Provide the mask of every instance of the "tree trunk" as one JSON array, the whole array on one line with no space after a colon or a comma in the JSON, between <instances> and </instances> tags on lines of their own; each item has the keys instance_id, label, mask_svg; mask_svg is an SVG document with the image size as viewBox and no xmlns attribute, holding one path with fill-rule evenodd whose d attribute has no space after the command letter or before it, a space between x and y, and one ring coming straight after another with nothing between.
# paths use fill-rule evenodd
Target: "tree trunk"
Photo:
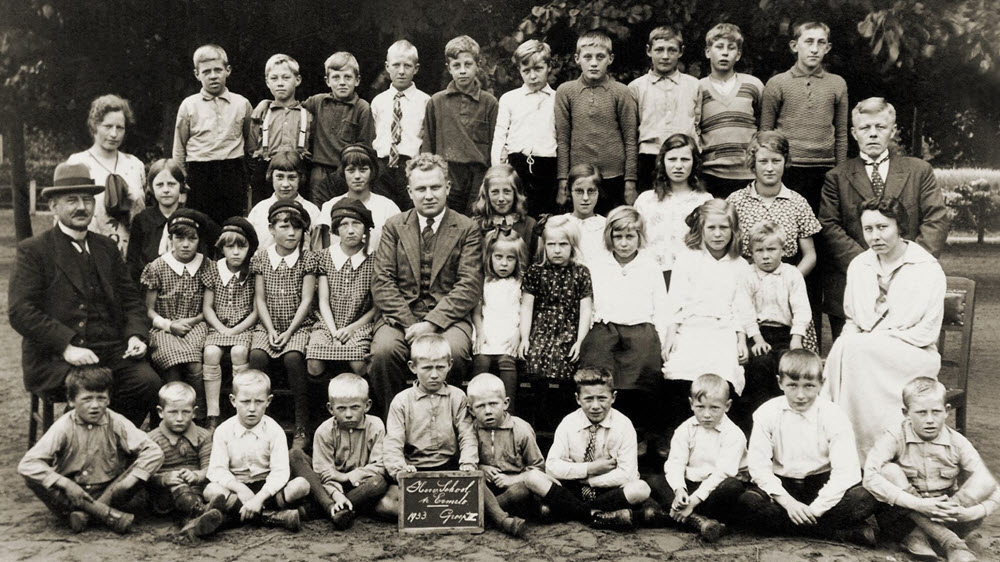
<instances>
[{"instance_id":1,"label":"tree trunk","mask_svg":"<svg viewBox=\"0 0 1000 562\"><path fill-rule=\"evenodd\" d=\"M29 180L26 167L26 151L23 121L16 112L11 112L10 119L7 123L7 133L8 145L10 152L13 204L13 210L16 238L17 242L32 237L32 228L29 204Z\"/></svg>"}]
</instances>

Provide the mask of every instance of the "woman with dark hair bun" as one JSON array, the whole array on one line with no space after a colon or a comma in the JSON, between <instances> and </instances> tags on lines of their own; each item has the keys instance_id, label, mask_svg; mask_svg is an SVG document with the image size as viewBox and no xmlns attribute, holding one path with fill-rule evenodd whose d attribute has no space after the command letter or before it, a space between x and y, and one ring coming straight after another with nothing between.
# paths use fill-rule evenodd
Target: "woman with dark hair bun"
<instances>
[{"instance_id":1,"label":"woman with dark hair bun","mask_svg":"<svg viewBox=\"0 0 1000 562\"><path fill-rule=\"evenodd\" d=\"M880 431L902 418L901 390L908 382L918 377L937 378L940 367L940 357L936 345L942 325L946 278L937 260L920 245L907 240L907 211L897 198L869 199L861 204L858 213L868 249L853 260L848 269L844 305L846 325L831 349L824 370L824 393L845 410L854 427L860 459L864 459Z\"/></svg>"}]
</instances>

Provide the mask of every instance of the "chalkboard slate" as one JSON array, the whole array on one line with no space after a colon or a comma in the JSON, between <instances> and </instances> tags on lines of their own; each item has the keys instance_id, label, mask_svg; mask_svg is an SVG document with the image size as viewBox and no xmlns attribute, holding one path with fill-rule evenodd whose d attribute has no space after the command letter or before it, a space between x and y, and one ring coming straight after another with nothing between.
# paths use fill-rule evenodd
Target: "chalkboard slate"
<instances>
[{"instance_id":1,"label":"chalkboard slate","mask_svg":"<svg viewBox=\"0 0 1000 562\"><path fill-rule=\"evenodd\" d=\"M401 490L401 505L398 526L401 533L480 533L484 532L483 493L484 480L482 471L465 472L459 471L427 471L412 473L401 473L398 477Z\"/></svg>"}]
</instances>

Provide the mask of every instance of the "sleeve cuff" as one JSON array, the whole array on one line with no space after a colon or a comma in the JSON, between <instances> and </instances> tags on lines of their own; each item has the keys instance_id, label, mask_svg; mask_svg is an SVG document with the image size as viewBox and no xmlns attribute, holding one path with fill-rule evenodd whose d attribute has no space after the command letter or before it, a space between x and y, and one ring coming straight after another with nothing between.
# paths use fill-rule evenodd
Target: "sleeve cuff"
<instances>
[{"instance_id":1,"label":"sleeve cuff","mask_svg":"<svg viewBox=\"0 0 1000 562\"><path fill-rule=\"evenodd\" d=\"M150 474L147 470L139 468L134 468L131 474L135 476L138 479L142 481L148 481Z\"/></svg>"},{"instance_id":2,"label":"sleeve cuff","mask_svg":"<svg viewBox=\"0 0 1000 562\"><path fill-rule=\"evenodd\" d=\"M60 480L63 476L53 471L45 477L42 481L42 485L47 488L51 488L54 484Z\"/></svg>"}]
</instances>

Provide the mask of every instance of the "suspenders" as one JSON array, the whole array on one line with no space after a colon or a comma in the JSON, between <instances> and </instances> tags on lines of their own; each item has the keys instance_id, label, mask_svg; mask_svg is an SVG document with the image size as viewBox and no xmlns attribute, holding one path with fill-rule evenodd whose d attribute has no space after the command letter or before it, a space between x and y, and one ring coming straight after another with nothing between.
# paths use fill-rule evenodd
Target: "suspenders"
<instances>
[{"instance_id":1,"label":"suspenders","mask_svg":"<svg viewBox=\"0 0 1000 562\"><path fill-rule=\"evenodd\" d=\"M297 142L297 148L301 150L306 148L306 138L308 122L308 112L301 104L298 109L300 113L299 118L299 132ZM270 107L270 102L267 103L262 121L262 134L261 138L262 150L262 155L266 155L269 143L269 130L270 122L268 118Z\"/></svg>"}]
</instances>

